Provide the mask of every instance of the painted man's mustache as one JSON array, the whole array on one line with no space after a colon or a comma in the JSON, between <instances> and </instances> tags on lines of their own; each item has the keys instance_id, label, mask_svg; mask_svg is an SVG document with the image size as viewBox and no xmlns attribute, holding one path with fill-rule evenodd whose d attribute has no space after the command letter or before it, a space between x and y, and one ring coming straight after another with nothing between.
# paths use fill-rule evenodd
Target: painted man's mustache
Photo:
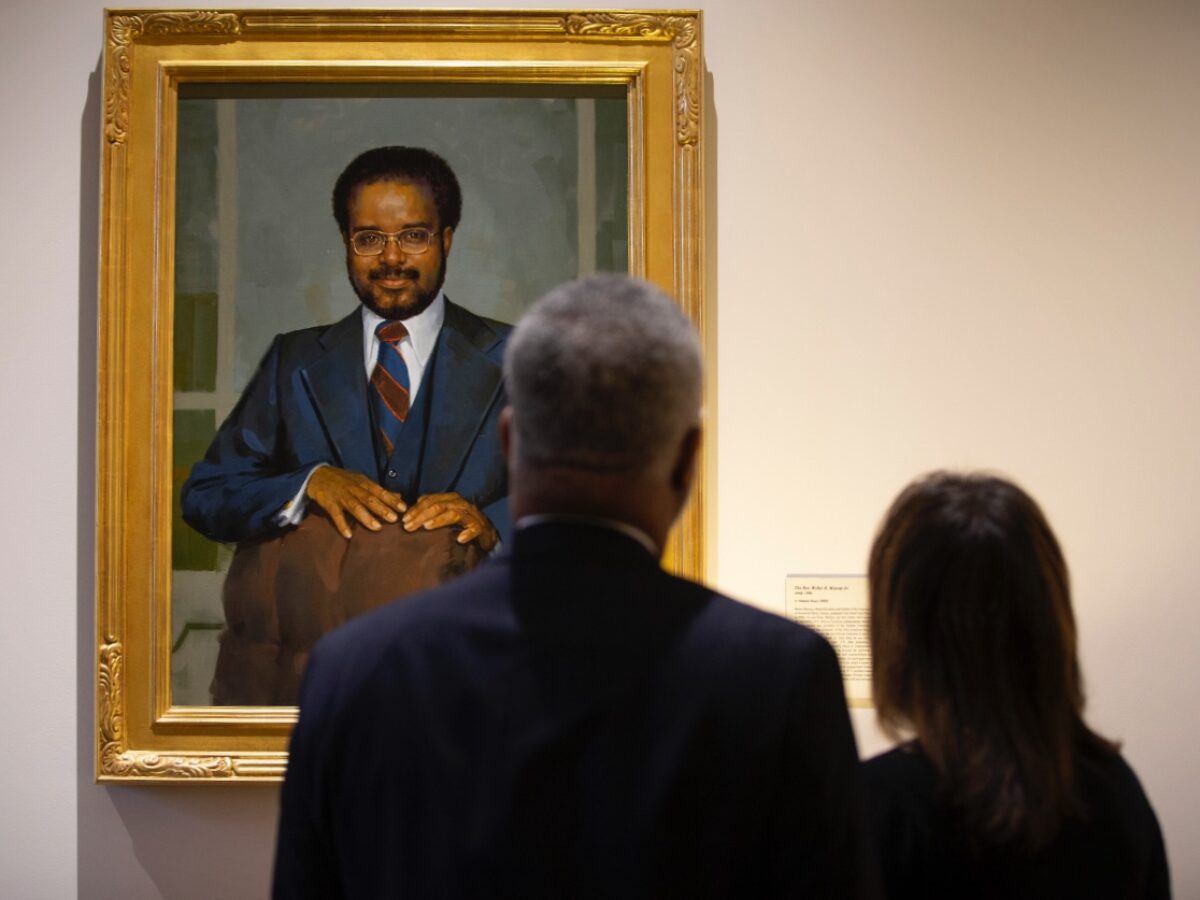
<instances>
[{"instance_id":1,"label":"painted man's mustache","mask_svg":"<svg viewBox=\"0 0 1200 900\"><path fill-rule=\"evenodd\" d=\"M419 280L419 273L416 269L396 268L379 268L371 271L369 275L369 280L383 280L404 279L415 281Z\"/></svg>"}]
</instances>

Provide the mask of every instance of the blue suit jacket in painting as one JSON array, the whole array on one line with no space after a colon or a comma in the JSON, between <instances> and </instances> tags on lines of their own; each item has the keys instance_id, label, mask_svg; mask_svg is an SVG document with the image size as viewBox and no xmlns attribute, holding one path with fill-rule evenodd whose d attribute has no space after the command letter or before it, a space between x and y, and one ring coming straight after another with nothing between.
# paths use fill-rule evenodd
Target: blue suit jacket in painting
<instances>
[{"instance_id":1,"label":"blue suit jacket in painting","mask_svg":"<svg viewBox=\"0 0 1200 900\"><path fill-rule=\"evenodd\" d=\"M421 494L455 491L480 508L506 540L510 527L507 505L507 475L499 444L497 421L505 402L501 366L509 326L476 315L446 300L444 321L415 402L390 459L383 458L374 442L367 382L363 369L361 316L358 309L337 323L277 335L235 408L220 428L203 459L194 466L181 492L183 518L212 540L234 542L267 535L276 529L273 518L296 495L312 467L319 462L366 474L412 503Z\"/></svg>"},{"instance_id":2,"label":"blue suit jacket in painting","mask_svg":"<svg viewBox=\"0 0 1200 900\"><path fill-rule=\"evenodd\" d=\"M699 584L669 575L635 540L608 528L549 521L517 530L508 550L455 581L356 618L319 641L305 674L282 799L274 885L276 900L395 897L647 900L651 898L824 898L843 900L875 896L874 865L869 856L858 763L836 658L828 643L808 629L728 599Z\"/></svg>"}]
</instances>

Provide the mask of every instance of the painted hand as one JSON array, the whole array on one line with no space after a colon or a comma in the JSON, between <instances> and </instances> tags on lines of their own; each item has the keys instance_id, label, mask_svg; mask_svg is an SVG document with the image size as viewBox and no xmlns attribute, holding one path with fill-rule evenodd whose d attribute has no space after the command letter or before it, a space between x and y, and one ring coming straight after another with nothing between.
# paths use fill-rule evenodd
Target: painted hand
<instances>
[{"instance_id":1,"label":"painted hand","mask_svg":"<svg viewBox=\"0 0 1200 900\"><path fill-rule=\"evenodd\" d=\"M324 465L313 472L306 489L306 496L324 511L342 536L351 539L352 533L348 516L370 530L379 531L382 527L380 519L394 524L408 507L399 495L389 491L362 474Z\"/></svg>"},{"instance_id":2,"label":"painted hand","mask_svg":"<svg viewBox=\"0 0 1200 900\"><path fill-rule=\"evenodd\" d=\"M461 526L462 530L457 537L458 543L465 544L474 540L485 553L491 551L499 541L499 535L489 519L474 505L458 494L453 492L421 496L409 509L402 520L406 531L412 532L418 529L430 530L454 525Z\"/></svg>"}]
</instances>

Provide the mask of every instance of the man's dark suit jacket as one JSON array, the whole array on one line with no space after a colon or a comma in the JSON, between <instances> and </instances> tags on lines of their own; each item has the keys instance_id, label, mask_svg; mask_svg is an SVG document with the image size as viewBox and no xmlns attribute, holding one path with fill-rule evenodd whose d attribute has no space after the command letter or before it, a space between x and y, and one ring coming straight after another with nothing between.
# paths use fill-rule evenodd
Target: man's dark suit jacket
<instances>
[{"instance_id":1,"label":"man's dark suit jacket","mask_svg":"<svg viewBox=\"0 0 1200 900\"><path fill-rule=\"evenodd\" d=\"M480 508L506 539L510 526L507 508L507 473L499 445L497 421L505 402L501 367L509 326L478 316L446 300L443 324L414 405L390 459L383 458L375 442L363 360L361 315L358 309L333 325L309 328L277 336L239 401L217 433L204 458L195 465L181 492L183 518L212 540L235 542L276 532L273 519L299 491L312 467L322 462L367 475L412 503L421 494L456 491Z\"/></svg>"},{"instance_id":2,"label":"man's dark suit jacket","mask_svg":"<svg viewBox=\"0 0 1200 900\"><path fill-rule=\"evenodd\" d=\"M666 573L639 543L612 528L554 522L519 529L508 552L452 583L360 617L320 640L306 671L282 801L274 881L275 898L744 898L865 896L869 869L857 759L836 658L828 643L811 631Z\"/></svg>"}]
</instances>

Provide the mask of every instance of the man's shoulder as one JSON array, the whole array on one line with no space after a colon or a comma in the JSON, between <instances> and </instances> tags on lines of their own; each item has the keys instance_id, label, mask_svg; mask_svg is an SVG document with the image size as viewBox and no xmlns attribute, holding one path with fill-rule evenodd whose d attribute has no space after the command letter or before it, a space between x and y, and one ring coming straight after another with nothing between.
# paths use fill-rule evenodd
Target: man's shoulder
<instances>
[{"instance_id":1,"label":"man's shoulder","mask_svg":"<svg viewBox=\"0 0 1200 900\"><path fill-rule=\"evenodd\" d=\"M798 674L837 667L836 655L826 639L811 629L768 610L723 593L708 585L661 571L661 578L648 592L668 592L694 610L681 643L680 651L705 662L707 667L726 672L772 672Z\"/></svg>"},{"instance_id":2,"label":"man's shoulder","mask_svg":"<svg viewBox=\"0 0 1200 900\"><path fill-rule=\"evenodd\" d=\"M361 339L361 316L358 307L347 315L336 321L283 332L276 335L273 342L273 351L286 361L298 360L302 361L317 353L321 353L343 340L354 340L357 346Z\"/></svg>"},{"instance_id":3,"label":"man's shoulder","mask_svg":"<svg viewBox=\"0 0 1200 900\"><path fill-rule=\"evenodd\" d=\"M444 326L460 333L470 342L484 351L502 348L513 329L512 325L473 312L465 307L453 302L447 298L445 302L445 313Z\"/></svg>"},{"instance_id":4,"label":"man's shoulder","mask_svg":"<svg viewBox=\"0 0 1200 900\"><path fill-rule=\"evenodd\" d=\"M469 323L473 326L485 328L498 335L506 335L514 328L511 324L479 314L466 306L453 301L446 297L445 302L445 313L447 322L452 322L460 327L465 323Z\"/></svg>"},{"instance_id":5,"label":"man's shoulder","mask_svg":"<svg viewBox=\"0 0 1200 900\"><path fill-rule=\"evenodd\" d=\"M650 602L669 594L671 604L688 612L678 617L673 637L662 644L658 670L692 685L692 696L738 721L744 706L770 696L778 697L780 716L787 707L808 710L804 715L826 715L844 705L844 689L836 654L827 640L813 630L766 609L751 605L707 586L664 573L662 579L635 599Z\"/></svg>"},{"instance_id":6,"label":"man's shoulder","mask_svg":"<svg viewBox=\"0 0 1200 900\"><path fill-rule=\"evenodd\" d=\"M349 621L321 639L313 656L326 681L338 684L338 693L356 694L389 680L388 674L475 639L497 645L524 639L511 599L511 559L503 554L455 580L399 600ZM806 627L726 595L705 585L656 570L634 589L626 582L624 588L638 597L622 596L623 606L635 601L629 615L638 620L637 605L661 603L675 611L667 616L681 627L674 643L671 657L681 666L697 665L740 682L779 674L789 678L836 668L836 658L826 639Z\"/></svg>"},{"instance_id":7,"label":"man's shoulder","mask_svg":"<svg viewBox=\"0 0 1200 900\"><path fill-rule=\"evenodd\" d=\"M936 789L938 778L937 773L928 757L915 741L910 740L865 760L862 765L865 780L880 798L896 796L909 797L932 797Z\"/></svg>"},{"instance_id":8,"label":"man's shoulder","mask_svg":"<svg viewBox=\"0 0 1200 900\"><path fill-rule=\"evenodd\" d=\"M690 584L698 590L707 592L711 596L707 611L713 627L737 635L741 635L748 640L759 641L791 648L803 649L827 644L824 638L810 628L790 620L779 614L719 592L702 584L675 579Z\"/></svg>"}]
</instances>

